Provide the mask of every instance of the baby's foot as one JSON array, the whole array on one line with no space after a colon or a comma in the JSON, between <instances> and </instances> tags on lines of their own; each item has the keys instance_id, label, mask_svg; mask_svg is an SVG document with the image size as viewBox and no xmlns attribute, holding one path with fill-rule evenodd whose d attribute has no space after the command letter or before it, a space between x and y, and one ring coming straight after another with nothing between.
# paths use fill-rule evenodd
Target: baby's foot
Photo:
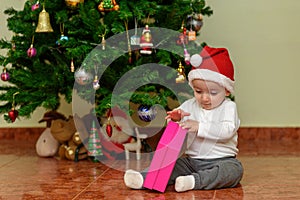
<instances>
[{"instance_id":1,"label":"baby's foot","mask_svg":"<svg viewBox=\"0 0 300 200\"><path fill-rule=\"evenodd\" d=\"M182 192L194 189L195 185L195 180L193 175L188 175L186 176L180 176L176 178L175 186L175 190L178 192Z\"/></svg>"},{"instance_id":2,"label":"baby's foot","mask_svg":"<svg viewBox=\"0 0 300 200\"><path fill-rule=\"evenodd\" d=\"M144 180L142 174L139 172L132 170L128 170L125 172L124 179L125 185L130 188L135 189L142 189L143 184Z\"/></svg>"}]
</instances>

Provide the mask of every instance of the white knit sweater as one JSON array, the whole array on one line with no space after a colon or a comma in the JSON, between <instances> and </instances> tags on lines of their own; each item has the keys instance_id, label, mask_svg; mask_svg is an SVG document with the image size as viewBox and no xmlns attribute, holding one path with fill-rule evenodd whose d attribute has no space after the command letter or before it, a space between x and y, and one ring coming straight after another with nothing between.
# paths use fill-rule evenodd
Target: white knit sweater
<instances>
[{"instance_id":1,"label":"white knit sweater","mask_svg":"<svg viewBox=\"0 0 300 200\"><path fill-rule=\"evenodd\" d=\"M184 102L179 108L185 111L190 113L192 115L184 117L183 121L190 119L195 120L199 122L199 128L197 134L193 133L188 133L187 144L187 149L185 153L192 158L207 159L219 158L231 156L236 156L238 152L237 143L238 136L237 131L240 125L240 121L238 117L237 108L235 103L229 99L225 99L220 106L211 110L206 110L201 108L194 97Z\"/></svg>"}]
</instances>

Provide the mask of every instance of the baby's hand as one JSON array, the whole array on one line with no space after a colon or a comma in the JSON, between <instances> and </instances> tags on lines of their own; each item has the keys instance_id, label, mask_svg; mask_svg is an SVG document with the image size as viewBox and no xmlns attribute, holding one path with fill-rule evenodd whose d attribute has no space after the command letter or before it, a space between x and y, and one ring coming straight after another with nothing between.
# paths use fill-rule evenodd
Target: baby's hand
<instances>
[{"instance_id":1,"label":"baby's hand","mask_svg":"<svg viewBox=\"0 0 300 200\"><path fill-rule=\"evenodd\" d=\"M198 132L199 122L195 120L187 120L183 122L180 122L179 124L180 126L185 129L188 129L188 133L189 132L197 133Z\"/></svg>"},{"instance_id":2,"label":"baby's hand","mask_svg":"<svg viewBox=\"0 0 300 200\"><path fill-rule=\"evenodd\" d=\"M180 121L183 117L188 116L191 114L189 113L188 113L180 109L174 109L176 110L168 111L167 113L167 117L166 115L165 119L171 119L173 121Z\"/></svg>"}]
</instances>

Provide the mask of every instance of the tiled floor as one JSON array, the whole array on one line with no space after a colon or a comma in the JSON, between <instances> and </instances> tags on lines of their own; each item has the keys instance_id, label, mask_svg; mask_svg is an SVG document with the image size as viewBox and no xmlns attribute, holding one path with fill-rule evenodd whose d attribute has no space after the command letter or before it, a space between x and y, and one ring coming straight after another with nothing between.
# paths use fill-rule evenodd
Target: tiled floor
<instances>
[{"instance_id":1,"label":"tiled floor","mask_svg":"<svg viewBox=\"0 0 300 200\"><path fill-rule=\"evenodd\" d=\"M297 141L266 142L244 141L240 141L240 153L239 158L242 162L245 169L245 173L239 188L203 191L192 191L181 193L176 193L170 185L165 193L161 193L148 190L133 190L126 188L123 182L124 169L129 168L133 168L142 169L146 164L147 156L144 155L142 161L138 162L132 156L130 162L123 161L119 161L103 163L94 163L88 160L75 163L71 161L65 161L54 158L41 158L36 155L33 142L14 140L2 140L0 142L0 200L37 199L74 199L78 200L93 199L124 200L177 200L222 199L228 200L241 199L249 200L262 199L272 200L287 199L300 199L300 149Z\"/></svg>"}]
</instances>

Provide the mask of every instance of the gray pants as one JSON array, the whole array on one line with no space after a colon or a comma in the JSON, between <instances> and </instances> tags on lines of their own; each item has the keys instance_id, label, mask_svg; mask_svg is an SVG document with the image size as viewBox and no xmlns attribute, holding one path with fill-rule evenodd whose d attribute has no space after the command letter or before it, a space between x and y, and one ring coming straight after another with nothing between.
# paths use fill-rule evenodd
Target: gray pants
<instances>
[{"instance_id":1,"label":"gray pants","mask_svg":"<svg viewBox=\"0 0 300 200\"><path fill-rule=\"evenodd\" d=\"M232 158L206 159L195 159L187 157L183 157L178 159L175 166L171 176L169 180L169 184L174 184L176 179L178 176L193 175L195 179L195 190L206 189L213 189L233 187L237 186L242 178L243 174L243 168L241 163L236 158Z\"/></svg>"}]
</instances>

